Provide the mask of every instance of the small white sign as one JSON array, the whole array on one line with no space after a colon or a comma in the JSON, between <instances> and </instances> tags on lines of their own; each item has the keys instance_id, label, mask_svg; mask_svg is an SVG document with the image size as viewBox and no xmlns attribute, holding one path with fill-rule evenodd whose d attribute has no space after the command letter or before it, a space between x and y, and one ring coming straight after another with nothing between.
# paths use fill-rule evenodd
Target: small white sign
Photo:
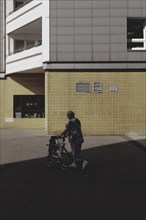
<instances>
[{"instance_id":1,"label":"small white sign","mask_svg":"<svg viewBox=\"0 0 146 220\"><path fill-rule=\"evenodd\" d=\"M109 87L109 91L113 92L117 92L118 90L118 89L117 85L110 85Z\"/></svg>"},{"instance_id":2,"label":"small white sign","mask_svg":"<svg viewBox=\"0 0 146 220\"><path fill-rule=\"evenodd\" d=\"M15 117L18 118L22 118L22 113L20 112L15 112Z\"/></svg>"},{"instance_id":3,"label":"small white sign","mask_svg":"<svg viewBox=\"0 0 146 220\"><path fill-rule=\"evenodd\" d=\"M5 120L6 123L9 123L14 121L14 119L9 117L6 117Z\"/></svg>"},{"instance_id":4,"label":"small white sign","mask_svg":"<svg viewBox=\"0 0 146 220\"><path fill-rule=\"evenodd\" d=\"M98 82L95 82L94 85L94 92L99 93L101 93L103 89L102 83Z\"/></svg>"}]
</instances>

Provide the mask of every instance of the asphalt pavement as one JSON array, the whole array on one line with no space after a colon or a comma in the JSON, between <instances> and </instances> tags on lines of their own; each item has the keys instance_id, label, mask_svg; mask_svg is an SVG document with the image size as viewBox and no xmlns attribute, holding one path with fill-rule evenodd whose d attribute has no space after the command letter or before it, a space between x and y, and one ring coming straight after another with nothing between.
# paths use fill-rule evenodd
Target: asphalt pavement
<instances>
[{"instance_id":1,"label":"asphalt pavement","mask_svg":"<svg viewBox=\"0 0 146 220\"><path fill-rule=\"evenodd\" d=\"M146 214L145 210L146 204L146 193L145 191L146 177L145 173L146 169L146 142L144 136L137 137L125 136L93 136L85 137L85 142L82 149L82 157L88 160L88 165L84 171L80 169L71 169L61 170L59 166L47 168L46 163L47 149L46 145L50 137L45 135L43 130L37 129L2 129L0 132L1 137L0 154L1 169L0 208L0 219L3 220L90 220L146 220ZM66 148L70 153L70 147L67 141Z\"/></svg>"}]
</instances>

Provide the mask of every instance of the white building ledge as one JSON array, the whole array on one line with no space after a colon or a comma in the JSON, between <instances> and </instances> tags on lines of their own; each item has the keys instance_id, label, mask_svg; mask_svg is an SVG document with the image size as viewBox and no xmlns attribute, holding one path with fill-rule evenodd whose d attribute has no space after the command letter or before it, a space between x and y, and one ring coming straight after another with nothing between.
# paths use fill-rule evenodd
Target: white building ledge
<instances>
[{"instance_id":1,"label":"white building ledge","mask_svg":"<svg viewBox=\"0 0 146 220\"><path fill-rule=\"evenodd\" d=\"M42 46L38 46L21 52L7 57L6 62L6 74L10 74L19 72L26 71L33 69L36 69L42 67Z\"/></svg>"},{"instance_id":2,"label":"white building ledge","mask_svg":"<svg viewBox=\"0 0 146 220\"><path fill-rule=\"evenodd\" d=\"M36 20L41 17L42 17L42 1L40 0L36 0L38 1L33 1L23 7L11 14L7 16L6 21L7 26L6 30L7 34L8 34L16 30L21 27L25 26L26 24L30 23L35 20Z\"/></svg>"},{"instance_id":3,"label":"white building ledge","mask_svg":"<svg viewBox=\"0 0 146 220\"><path fill-rule=\"evenodd\" d=\"M2 78L0 79L5 78L5 73L0 73L0 78Z\"/></svg>"},{"instance_id":4,"label":"white building ledge","mask_svg":"<svg viewBox=\"0 0 146 220\"><path fill-rule=\"evenodd\" d=\"M80 70L97 70L101 69L110 70L114 69L116 70L120 69L121 70L125 70L132 69L137 70L139 69L146 70L146 63L129 63L125 62L121 63L115 62L109 62L99 63L101 62L93 63L79 63L74 62L70 63L64 62L60 63L54 62L55 63L44 62L43 65L43 69L46 70Z\"/></svg>"}]
</instances>

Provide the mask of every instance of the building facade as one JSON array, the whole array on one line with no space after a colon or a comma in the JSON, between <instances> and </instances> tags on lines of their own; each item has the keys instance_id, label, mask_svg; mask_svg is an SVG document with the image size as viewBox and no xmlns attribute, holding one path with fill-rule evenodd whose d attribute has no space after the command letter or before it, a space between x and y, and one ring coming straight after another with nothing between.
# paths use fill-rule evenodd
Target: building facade
<instances>
[{"instance_id":1,"label":"building facade","mask_svg":"<svg viewBox=\"0 0 146 220\"><path fill-rule=\"evenodd\" d=\"M5 91L4 86L5 66L6 68L5 61L5 35L6 37L5 32L5 1L3 0L1 1L0 2L0 107L1 105L0 110L0 127L1 127L3 123L2 123L4 120L4 109L3 105L5 101L4 95Z\"/></svg>"},{"instance_id":2,"label":"building facade","mask_svg":"<svg viewBox=\"0 0 146 220\"><path fill-rule=\"evenodd\" d=\"M6 3L2 0L0 3L0 70L1 78L4 74L5 70L5 7L4 3Z\"/></svg>"},{"instance_id":3,"label":"building facade","mask_svg":"<svg viewBox=\"0 0 146 220\"><path fill-rule=\"evenodd\" d=\"M66 111L73 110L82 121L83 131L85 135L122 135L131 132L142 134L146 132L146 91L145 87L146 81L146 0L79 0L32 0L15 0L11 2L6 0L6 65L5 80L1 80L1 82L4 94L1 99L3 114L1 121L1 127L37 127L44 128L47 134L57 134L63 129L66 122Z\"/></svg>"}]
</instances>

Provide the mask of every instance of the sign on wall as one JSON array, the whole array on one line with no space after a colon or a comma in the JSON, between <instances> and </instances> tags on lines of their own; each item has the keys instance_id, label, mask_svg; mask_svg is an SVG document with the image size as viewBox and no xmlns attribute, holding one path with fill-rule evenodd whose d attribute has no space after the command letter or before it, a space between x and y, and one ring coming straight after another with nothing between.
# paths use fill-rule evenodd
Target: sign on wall
<instances>
[{"instance_id":1,"label":"sign on wall","mask_svg":"<svg viewBox=\"0 0 146 220\"><path fill-rule=\"evenodd\" d=\"M99 82L95 82L94 85L94 92L99 93L101 93L103 90L103 84Z\"/></svg>"},{"instance_id":2,"label":"sign on wall","mask_svg":"<svg viewBox=\"0 0 146 220\"><path fill-rule=\"evenodd\" d=\"M78 82L80 83L76 83L76 92L91 92L91 83L87 82Z\"/></svg>"},{"instance_id":3,"label":"sign on wall","mask_svg":"<svg viewBox=\"0 0 146 220\"><path fill-rule=\"evenodd\" d=\"M109 91L113 92L117 92L118 90L118 89L117 85L110 85L109 87Z\"/></svg>"}]
</instances>

